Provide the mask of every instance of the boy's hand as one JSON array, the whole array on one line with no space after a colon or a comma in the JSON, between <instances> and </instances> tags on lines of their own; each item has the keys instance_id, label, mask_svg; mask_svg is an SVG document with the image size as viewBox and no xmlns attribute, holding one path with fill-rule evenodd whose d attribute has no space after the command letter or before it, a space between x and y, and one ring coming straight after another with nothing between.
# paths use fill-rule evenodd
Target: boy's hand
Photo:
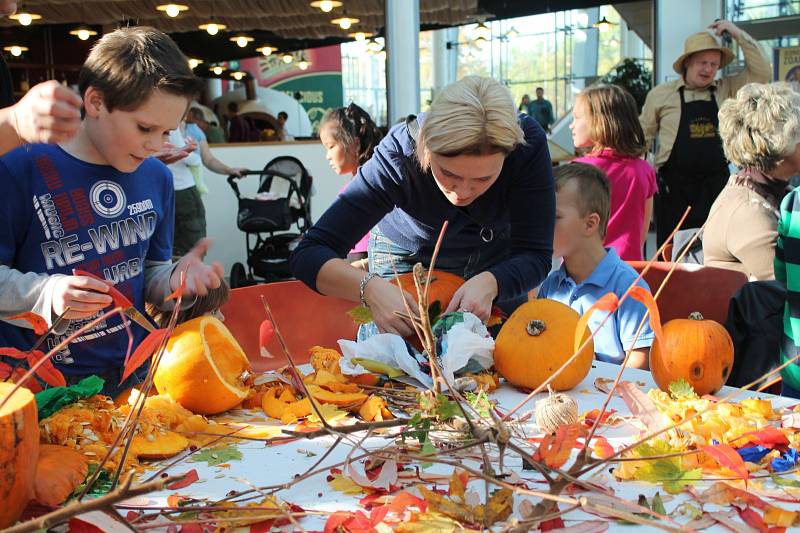
<instances>
[{"instance_id":1,"label":"boy's hand","mask_svg":"<svg viewBox=\"0 0 800 533\"><path fill-rule=\"evenodd\" d=\"M456 292L453 297L445 312L446 313L458 311L467 311L472 313L485 322L489 319L494 299L497 297L498 291L497 279L489 272L483 272L466 281Z\"/></svg>"},{"instance_id":2,"label":"boy's hand","mask_svg":"<svg viewBox=\"0 0 800 533\"><path fill-rule=\"evenodd\" d=\"M185 255L179 260L170 280L171 290L176 290L180 284L180 274L184 271L186 277L185 296L204 296L208 294L209 289L219 288L224 277L224 271L221 265L216 261L211 265L206 265L203 260L212 241L207 238L203 238Z\"/></svg>"},{"instance_id":3,"label":"boy's hand","mask_svg":"<svg viewBox=\"0 0 800 533\"><path fill-rule=\"evenodd\" d=\"M190 140L182 147L176 147L172 144L168 142L165 142L161 150L153 154L153 157L168 165L178 162L186 157L197 148L197 144L194 141Z\"/></svg>"},{"instance_id":4,"label":"boy's hand","mask_svg":"<svg viewBox=\"0 0 800 533\"><path fill-rule=\"evenodd\" d=\"M54 80L38 84L28 91L22 99L13 106L9 120L21 141L29 143L59 143L67 141L75 135L81 123L80 111L82 103L81 98L72 90L63 86Z\"/></svg>"},{"instance_id":5,"label":"boy's hand","mask_svg":"<svg viewBox=\"0 0 800 533\"><path fill-rule=\"evenodd\" d=\"M108 283L90 277L82 276L64 276L57 281L53 289L52 304L52 310L55 316L61 316L68 307L69 311L63 316L68 319L82 319L93 315L112 304L112 298L108 293Z\"/></svg>"}]
</instances>

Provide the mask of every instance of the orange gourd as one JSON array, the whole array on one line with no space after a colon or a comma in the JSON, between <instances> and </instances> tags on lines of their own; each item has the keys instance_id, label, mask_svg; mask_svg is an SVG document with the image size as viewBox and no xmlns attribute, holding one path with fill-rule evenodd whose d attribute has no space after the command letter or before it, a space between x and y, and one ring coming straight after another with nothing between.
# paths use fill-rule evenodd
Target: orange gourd
<instances>
[{"instance_id":1,"label":"orange gourd","mask_svg":"<svg viewBox=\"0 0 800 533\"><path fill-rule=\"evenodd\" d=\"M734 352L731 337L722 325L712 320L705 320L700 313L692 313L688 319L673 319L663 326L662 339L656 339L651 347L650 358L650 367L654 380L661 390L668 391L670 383L682 379L689 383L699 395L716 393L726 383L734 362Z\"/></svg>"},{"instance_id":2,"label":"orange gourd","mask_svg":"<svg viewBox=\"0 0 800 533\"><path fill-rule=\"evenodd\" d=\"M88 461L87 456L71 448L65 446L49 444L40 444L40 451L36 469L35 492L34 498L37 502L46 506L54 507L64 502L85 479L88 473Z\"/></svg>"},{"instance_id":3,"label":"orange gourd","mask_svg":"<svg viewBox=\"0 0 800 533\"><path fill-rule=\"evenodd\" d=\"M222 322L212 316L202 316L179 325L170 338L155 374L154 382L159 393L166 394L185 408L195 413L207 415L220 413L238 405L248 397L250 390L245 381L246 371L250 371L250 362L238 343Z\"/></svg>"},{"instance_id":4,"label":"orange gourd","mask_svg":"<svg viewBox=\"0 0 800 533\"><path fill-rule=\"evenodd\" d=\"M39 434L37 409L34 395L28 389L21 387L15 391L13 395L7 398L16 385L8 382L0 382L0 403L7 401L0 411L0 530L8 527L16 522L28 502L33 496L39 450Z\"/></svg>"},{"instance_id":5,"label":"orange gourd","mask_svg":"<svg viewBox=\"0 0 800 533\"><path fill-rule=\"evenodd\" d=\"M465 280L459 276L448 272L438 270L434 270L431 279L428 298L430 307L439 306L439 313L443 313L449 304L457 290L464 284ZM400 275L396 278L391 279L391 283L397 285L399 277L402 288L410 294L418 302L413 273L409 272Z\"/></svg>"},{"instance_id":6,"label":"orange gourd","mask_svg":"<svg viewBox=\"0 0 800 533\"><path fill-rule=\"evenodd\" d=\"M502 327L496 339L494 355L495 368L508 382L523 388L534 389L540 386L551 376L573 355L575 332L580 317L577 312L566 305L553 300L537 299L525 303L515 310ZM551 384L552 389L559 391L572 389L585 378L591 368L594 357L594 349L593 342L589 342L572 364L565 369ZM587 326L583 341L591 334Z\"/></svg>"}]
</instances>

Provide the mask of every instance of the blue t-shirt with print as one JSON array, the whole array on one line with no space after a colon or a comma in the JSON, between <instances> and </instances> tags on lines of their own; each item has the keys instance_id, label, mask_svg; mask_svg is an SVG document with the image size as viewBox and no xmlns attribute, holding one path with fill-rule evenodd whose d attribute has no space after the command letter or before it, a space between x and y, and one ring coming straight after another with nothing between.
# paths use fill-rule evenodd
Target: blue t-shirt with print
<instances>
[{"instance_id":1,"label":"blue t-shirt with print","mask_svg":"<svg viewBox=\"0 0 800 533\"><path fill-rule=\"evenodd\" d=\"M0 210L0 263L22 272L72 275L73 269L81 269L115 282L117 288L132 301L137 309L144 312L144 261L171 261L174 220L174 194L171 172L160 162L151 158L146 160L133 173L123 173L109 166L87 163L72 156L59 147L51 145L31 145L18 148L0 158L0 197L4 198L4 209ZM57 368L67 375L85 375L122 367L128 346L128 334L120 316L114 315L83 334L52 358ZM31 330L0 321L0 345L28 350L37 339ZM50 335L40 349L46 352L95 316L84 320L73 321L64 335ZM130 323L135 347L147 334L140 326Z\"/></svg>"},{"instance_id":2,"label":"blue t-shirt with print","mask_svg":"<svg viewBox=\"0 0 800 533\"><path fill-rule=\"evenodd\" d=\"M539 290L538 297L551 299L566 304L582 315L604 295L612 291L620 298L639 275L630 265L621 260L613 248L606 248L607 254L594 270L582 283L578 284L570 277L563 265L546 278ZM654 336L648 320L645 325L636 343L633 342L640 322L646 311L646 306L628 296L615 313L594 336L594 349L599 361L621 364L624 359L625 351L632 348L646 348L652 345ZM595 332L607 313L603 311L595 311L589 319L589 330ZM636 284L650 290L643 279Z\"/></svg>"}]
</instances>

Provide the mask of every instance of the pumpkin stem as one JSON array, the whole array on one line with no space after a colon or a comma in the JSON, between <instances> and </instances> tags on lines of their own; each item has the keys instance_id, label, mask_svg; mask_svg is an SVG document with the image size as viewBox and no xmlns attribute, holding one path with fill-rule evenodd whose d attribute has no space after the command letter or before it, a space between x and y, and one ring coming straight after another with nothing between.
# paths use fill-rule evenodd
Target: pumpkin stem
<instances>
[{"instance_id":1,"label":"pumpkin stem","mask_svg":"<svg viewBox=\"0 0 800 533\"><path fill-rule=\"evenodd\" d=\"M546 325L544 321L540 320L532 320L527 324L526 329L527 333L531 336L538 336L546 330Z\"/></svg>"},{"instance_id":2,"label":"pumpkin stem","mask_svg":"<svg viewBox=\"0 0 800 533\"><path fill-rule=\"evenodd\" d=\"M691 313L690 314L688 318L691 320L695 320L700 321L704 320L704 319L703 315L699 312L696 311Z\"/></svg>"}]
</instances>

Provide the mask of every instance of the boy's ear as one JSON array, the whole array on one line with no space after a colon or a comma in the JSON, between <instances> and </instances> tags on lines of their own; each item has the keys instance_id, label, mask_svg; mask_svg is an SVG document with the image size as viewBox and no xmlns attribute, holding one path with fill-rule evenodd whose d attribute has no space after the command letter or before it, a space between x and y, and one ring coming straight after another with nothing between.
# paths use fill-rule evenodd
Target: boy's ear
<instances>
[{"instance_id":1,"label":"boy's ear","mask_svg":"<svg viewBox=\"0 0 800 533\"><path fill-rule=\"evenodd\" d=\"M83 102L86 116L92 118L99 116L101 110L104 106L104 99L103 94L99 89L89 86L84 93Z\"/></svg>"},{"instance_id":2,"label":"boy's ear","mask_svg":"<svg viewBox=\"0 0 800 533\"><path fill-rule=\"evenodd\" d=\"M591 235L599 231L600 219L600 215L597 213L591 213L585 217L585 231L587 236Z\"/></svg>"}]
</instances>

